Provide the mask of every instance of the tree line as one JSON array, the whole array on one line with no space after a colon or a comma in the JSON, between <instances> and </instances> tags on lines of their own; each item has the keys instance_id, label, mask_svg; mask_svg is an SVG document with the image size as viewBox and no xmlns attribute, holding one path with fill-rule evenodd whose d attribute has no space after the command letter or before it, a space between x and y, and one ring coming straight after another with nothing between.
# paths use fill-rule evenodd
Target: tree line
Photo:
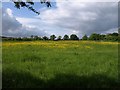
<instances>
[{"instance_id":1,"label":"tree line","mask_svg":"<svg viewBox=\"0 0 120 90\"><path fill-rule=\"evenodd\" d=\"M5 41L10 41L8 40L13 41L27 41L42 40L46 40L44 41L49 40L55 41L64 40L85 40L100 41L119 41L119 34L117 33L103 34L92 33L90 36L84 35L81 39L75 34L71 34L70 36L68 35L67 34L62 37L63 36L58 36L58 37L55 35L51 35L50 37L44 36L43 37L31 35L30 37L6 37L2 36L2 40Z\"/></svg>"}]
</instances>

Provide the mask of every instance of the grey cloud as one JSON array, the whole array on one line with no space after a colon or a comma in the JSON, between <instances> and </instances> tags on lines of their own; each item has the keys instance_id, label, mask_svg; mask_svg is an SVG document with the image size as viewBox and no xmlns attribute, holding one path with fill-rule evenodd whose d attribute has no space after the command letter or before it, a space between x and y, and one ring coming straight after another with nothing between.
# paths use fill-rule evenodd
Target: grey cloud
<instances>
[{"instance_id":1,"label":"grey cloud","mask_svg":"<svg viewBox=\"0 0 120 90\"><path fill-rule=\"evenodd\" d=\"M24 25L17 20L16 19L15 17L10 15L9 12L8 13L6 8L2 8L2 35L4 36L8 36L21 37L25 37L33 35L43 36L48 34L47 33L43 31L38 28L33 28L35 27L30 28L30 27Z\"/></svg>"},{"instance_id":2,"label":"grey cloud","mask_svg":"<svg viewBox=\"0 0 120 90\"><path fill-rule=\"evenodd\" d=\"M8 33L14 33L14 31L15 31L22 27L22 24L18 22L15 18L15 17L10 16L7 11L7 9L3 8L2 8L2 34L4 35Z\"/></svg>"},{"instance_id":3,"label":"grey cloud","mask_svg":"<svg viewBox=\"0 0 120 90\"><path fill-rule=\"evenodd\" d=\"M62 31L62 27L63 28L69 31L70 28L70 30L74 30L76 31L78 35L85 34L89 35L94 32L99 33L103 33L111 31L109 30L117 31L113 29L118 27L118 3L116 2L117 3L112 2L108 2L104 3L106 2L93 3L89 2L90 3L85 3L79 2L81 4L77 4L78 2L70 2L72 3L64 4L58 3L58 8L56 10L52 11L51 9L50 13L49 11L50 15L55 14L57 14L57 16L51 18L56 20L48 20L50 19L48 18L47 22L51 22L50 21L54 22L53 25L53 27L60 27ZM59 8L61 8L62 9L64 13L62 14L60 13L59 15ZM47 15L48 15L48 17L50 17L49 14L44 12L44 16ZM82 4L84 5L81 5Z\"/></svg>"},{"instance_id":4,"label":"grey cloud","mask_svg":"<svg viewBox=\"0 0 120 90\"><path fill-rule=\"evenodd\" d=\"M60 24L67 28L71 28L69 29L73 28L72 29L80 32L78 34L82 33L83 34L90 34L94 32L101 33L105 31L107 31L113 28L116 28L117 26L117 19L118 21L117 14L118 16L117 9L117 3L116 5L112 5L116 3L94 3L89 5L89 3L87 3L85 8L79 9L81 10L77 9L71 8L70 12L72 13L69 18L62 18L62 20L60 20L58 24L60 25ZM84 17L82 17L81 13L83 13L83 14L86 18L90 18L87 20L85 20ZM93 21L92 19L93 17ZM69 27L68 25L69 23ZM65 24L66 26L64 26ZM88 13L89 12L91 13ZM62 21L63 20L65 21ZM67 25L66 24L67 22Z\"/></svg>"},{"instance_id":5,"label":"grey cloud","mask_svg":"<svg viewBox=\"0 0 120 90\"><path fill-rule=\"evenodd\" d=\"M26 19L26 23L24 22L20 22L20 18L19 20L14 17L11 17L6 11L6 9L3 10L3 15L2 19L3 25L3 33L4 35L21 36L30 36L31 34L34 35L38 35L42 36L47 35L49 36L46 32L52 33L58 35L70 34L75 33L79 36L86 34L89 35L94 32L99 33L108 33L114 31L116 32L116 30L118 26L118 3L110 2L104 2L94 3L89 2L85 3L79 2L72 2L68 3L68 2L61 3L57 2L57 8L53 9L49 9L41 12L40 16L40 19L36 18L32 18L34 19L34 21L29 19L28 22ZM22 25L25 24L29 26L33 25L36 27L26 27Z\"/></svg>"}]
</instances>

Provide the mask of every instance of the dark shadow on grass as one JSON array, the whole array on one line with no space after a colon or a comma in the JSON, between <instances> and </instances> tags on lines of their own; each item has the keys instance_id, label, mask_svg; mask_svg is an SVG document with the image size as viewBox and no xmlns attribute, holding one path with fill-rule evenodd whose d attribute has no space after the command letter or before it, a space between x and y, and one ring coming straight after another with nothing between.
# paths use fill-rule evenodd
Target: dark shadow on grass
<instances>
[{"instance_id":1,"label":"dark shadow on grass","mask_svg":"<svg viewBox=\"0 0 120 90\"><path fill-rule=\"evenodd\" d=\"M62 87L65 88L111 88L120 87L118 81L113 79L113 78L108 77L104 75L96 74L95 74L91 76L79 76L71 74L57 74L54 78L49 80L47 85L48 85L47 87L62 88Z\"/></svg>"},{"instance_id":2,"label":"dark shadow on grass","mask_svg":"<svg viewBox=\"0 0 120 90\"><path fill-rule=\"evenodd\" d=\"M56 74L55 77L50 79L51 80L45 81L36 77L34 77L29 73L23 73L25 72L21 73L16 71L17 72L13 71L15 72L8 72L10 73L3 72L3 81L2 86L3 84L3 89L8 88L118 88L120 87L118 81L104 75L96 74L95 74L91 76L79 76L72 74Z\"/></svg>"},{"instance_id":3,"label":"dark shadow on grass","mask_svg":"<svg viewBox=\"0 0 120 90\"><path fill-rule=\"evenodd\" d=\"M2 78L2 87L5 88L33 88L37 87L42 88L43 86L41 85L44 85L44 81L40 79L36 78L38 77L33 77L30 73L22 72L21 73L18 71L14 72L16 71L7 73L3 71Z\"/></svg>"}]
</instances>

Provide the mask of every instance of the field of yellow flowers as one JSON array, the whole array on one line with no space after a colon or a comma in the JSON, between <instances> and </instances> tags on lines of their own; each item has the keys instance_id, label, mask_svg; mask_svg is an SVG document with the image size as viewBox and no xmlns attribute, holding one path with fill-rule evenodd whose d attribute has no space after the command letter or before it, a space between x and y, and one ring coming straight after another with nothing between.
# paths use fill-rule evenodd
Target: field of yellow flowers
<instances>
[{"instance_id":1,"label":"field of yellow flowers","mask_svg":"<svg viewBox=\"0 0 120 90\"><path fill-rule=\"evenodd\" d=\"M118 42L105 42L85 41L30 41L22 42L24 41L18 42L8 42L8 41L2 43L2 53L3 81L3 88L9 87L16 88L21 88L19 87L28 88L37 88L52 87L57 88L64 87L68 88L95 87L117 87L119 86L118 75Z\"/></svg>"}]
</instances>

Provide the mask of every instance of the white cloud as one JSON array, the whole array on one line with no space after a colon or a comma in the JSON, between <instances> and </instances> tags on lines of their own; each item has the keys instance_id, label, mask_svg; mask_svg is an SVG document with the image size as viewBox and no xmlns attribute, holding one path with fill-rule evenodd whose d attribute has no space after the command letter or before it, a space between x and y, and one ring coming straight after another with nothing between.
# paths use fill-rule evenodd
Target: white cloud
<instances>
[{"instance_id":1,"label":"white cloud","mask_svg":"<svg viewBox=\"0 0 120 90\"><path fill-rule=\"evenodd\" d=\"M9 16L13 17L13 13L11 9L7 8L6 11L6 12Z\"/></svg>"},{"instance_id":2,"label":"white cloud","mask_svg":"<svg viewBox=\"0 0 120 90\"><path fill-rule=\"evenodd\" d=\"M27 18L25 23L25 21L24 19L23 21L24 23L20 22L20 20L22 21L22 19L21 19L19 20L15 19L17 18L13 16L12 11L11 9L7 8L8 9L2 8L2 35L5 36L3 35L8 36L23 37L34 35L38 35L42 36L47 35L46 33L35 26L29 25L31 26L28 26L24 24L29 21L29 18L27 22ZM36 21L31 20L34 22Z\"/></svg>"},{"instance_id":3,"label":"white cloud","mask_svg":"<svg viewBox=\"0 0 120 90\"><path fill-rule=\"evenodd\" d=\"M4 30L4 35L5 34L7 33L9 36L13 31L16 36L21 34L23 36L27 36L31 34L42 35L48 35L52 34L59 35L63 36L63 35L67 34L69 35L74 33L81 37L81 36L85 34L89 35L94 32L99 33L103 33L116 32L116 30L118 22L118 7L117 2L115 3L111 2L111 3L106 2L102 3L94 2L72 2L69 0L70 1L59 2L59 0L55 0L57 1L56 6L58 8L53 8L43 11L45 10L42 10L40 15L33 18L17 17L9 17L13 15L11 10L9 8L5 14L5 17L3 14L3 23L11 23L9 24L5 24L3 28ZM6 31L7 29L7 32L5 32ZM5 26L6 25L8 26Z\"/></svg>"},{"instance_id":4,"label":"white cloud","mask_svg":"<svg viewBox=\"0 0 120 90\"><path fill-rule=\"evenodd\" d=\"M119 3L112 3L114 2L108 3L109 2L105 3L91 2L84 3L80 2L72 2L68 1L64 2L61 2L57 3L56 7L57 7L56 9L52 9L45 11L41 12L41 15L38 17L45 23L49 23L47 24L54 28L57 27L58 30L61 30L61 33L56 31L55 34L59 34L62 35L64 31L65 33L67 32L63 30L66 30L71 34L75 32L77 32L77 35L80 36L84 34L88 34L88 35L94 32L99 33L105 33L110 31L108 30L112 30L114 31L112 32L117 31L112 28L117 28L118 20L118 9L117 4ZM72 33L71 31L72 29Z\"/></svg>"}]
</instances>

